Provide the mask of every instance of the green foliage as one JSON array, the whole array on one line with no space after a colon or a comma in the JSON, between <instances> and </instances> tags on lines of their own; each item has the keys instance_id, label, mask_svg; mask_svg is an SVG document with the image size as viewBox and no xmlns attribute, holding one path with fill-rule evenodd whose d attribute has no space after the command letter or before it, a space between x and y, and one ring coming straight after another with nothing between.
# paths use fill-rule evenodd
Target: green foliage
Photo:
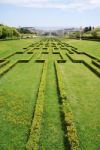
<instances>
[{"instance_id":1,"label":"green foliage","mask_svg":"<svg viewBox=\"0 0 100 150\"><path fill-rule=\"evenodd\" d=\"M92 29L91 25L90 27L85 27L84 29L84 33L92 30Z\"/></svg>"},{"instance_id":2,"label":"green foliage","mask_svg":"<svg viewBox=\"0 0 100 150\"><path fill-rule=\"evenodd\" d=\"M6 26L3 25L3 27L1 24L0 29L0 38L3 39L15 37L19 37L20 35L20 33L14 28Z\"/></svg>"},{"instance_id":3,"label":"green foliage","mask_svg":"<svg viewBox=\"0 0 100 150\"><path fill-rule=\"evenodd\" d=\"M69 38L76 38L76 39L78 38L79 39L80 37L81 36L81 38L83 38L83 39L100 39L100 28L98 27L98 28L95 28L90 26L90 27L86 27L81 31L81 33L80 33L80 31L71 32L71 33L69 33ZM81 35L80 35L81 34Z\"/></svg>"},{"instance_id":4,"label":"green foliage","mask_svg":"<svg viewBox=\"0 0 100 150\"><path fill-rule=\"evenodd\" d=\"M2 35L2 28L0 26L0 39Z\"/></svg>"},{"instance_id":5,"label":"green foliage","mask_svg":"<svg viewBox=\"0 0 100 150\"><path fill-rule=\"evenodd\" d=\"M80 31L75 31L77 32L73 32L69 34L69 37L72 38L80 38L80 34L81 34L82 37L83 33L83 32L80 33Z\"/></svg>"},{"instance_id":6,"label":"green foliage","mask_svg":"<svg viewBox=\"0 0 100 150\"><path fill-rule=\"evenodd\" d=\"M96 31L94 29L91 33L93 38L97 38L97 36L98 36Z\"/></svg>"},{"instance_id":7,"label":"green foliage","mask_svg":"<svg viewBox=\"0 0 100 150\"><path fill-rule=\"evenodd\" d=\"M27 34L32 34L31 31L26 28L18 28L18 30L20 33Z\"/></svg>"},{"instance_id":8,"label":"green foliage","mask_svg":"<svg viewBox=\"0 0 100 150\"><path fill-rule=\"evenodd\" d=\"M15 29L13 29L13 36L18 37L20 36L20 33Z\"/></svg>"}]
</instances>

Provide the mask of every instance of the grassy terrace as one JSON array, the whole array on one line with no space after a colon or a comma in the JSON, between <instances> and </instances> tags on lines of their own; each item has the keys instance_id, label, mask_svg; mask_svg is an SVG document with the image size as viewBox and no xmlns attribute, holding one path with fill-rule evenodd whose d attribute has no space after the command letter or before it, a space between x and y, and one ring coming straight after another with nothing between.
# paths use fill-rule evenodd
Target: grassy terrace
<instances>
[{"instance_id":1,"label":"grassy terrace","mask_svg":"<svg viewBox=\"0 0 100 150\"><path fill-rule=\"evenodd\" d=\"M100 58L100 43L95 41L90 41L80 40L82 41L78 40L67 40L63 39L62 41L63 41L77 48L79 48L77 49L81 52L86 52L97 57L98 58Z\"/></svg>"},{"instance_id":2,"label":"grassy terrace","mask_svg":"<svg viewBox=\"0 0 100 150\"><path fill-rule=\"evenodd\" d=\"M40 149L42 150L46 149L51 150L52 147L52 150L63 150L65 149L64 140L64 131L62 129L61 117L60 110L60 106L58 94L57 87L56 77L55 72L54 64L54 60L59 59L60 59L60 56L56 54L55 54L52 59L49 55L49 64L48 68L46 85L45 98L44 112L43 116L41 137L40 140Z\"/></svg>"},{"instance_id":3,"label":"grassy terrace","mask_svg":"<svg viewBox=\"0 0 100 150\"><path fill-rule=\"evenodd\" d=\"M26 40L0 41L0 58L5 58L5 60L0 59L0 150L79 150L78 148L74 149L72 145L75 141L74 133L75 131L79 139L79 145L81 150L99 150L100 144L99 140L100 136L100 121L99 117L100 111L99 107L100 101L100 50L100 46L99 42L84 41L72 40L48 38L40 39L42 38L38 38L33 40ZM80 54L76 52L83 52L91 54L93 57L84 54ZM11 57L10 54L14 52L18 52L13 55ZM72 46L78 48L76 49L72 48ZM56 68L54 64L56 60ZM60 60L58 64L57 60ZM84 65L83 60L85 63Z\"/></svg>"},{"instance_id":4,"label":"grassy terrace","mask_svg":"<svg viewBox=\"0 0 100 150\"><path fill-rule=\"evenodd\" d=\"M30 63L26 64L19 64L8 73L4 76L1 78L0 83L0 115L1 113L0 122L0 149L4 150L9 149L16 149L21 150L25 149L25 145L29 134L29 128L31 127L31 123L33 115L36 102L37 94L39 86L42 69L42 64L37 64L32 61ZM38 71L38 75L37 73Z\"/></svg>"},{"instance_id":5,"label":"grassy terrace","mask_svg":"<svg viewBox=\"0 0 100 150\"><path fill-rule=\"evenodd\" d=\"M33 40L28 39L30 40L12 40L4 41L0 41L0 58L1 58L5 57L14 52L19 51L24 51L23 48L28 47L31 43L32 45L34 41L34 43L40 40L38 39L33 39L35 40L31 39Z\"/></svg>"},{"instance_id":6,"label":"grassy terrace","mask_svg":"<svg viewBox=\"0 0 100 150\"><path fill-rule=\"evenodd\" d=\"M99 149L99 129L98 127L100 122L99 119L99 111L100 95L100 91L99 93L100 87L100 80L91 72L81 64L78 64L68 63L64 65L60 65L62 72L65 85L65 87L68 99L73 113L75 124L77 128L77 131L79 136L81 148L83 150L92 150Z\"/></svg>"}]
</instances>

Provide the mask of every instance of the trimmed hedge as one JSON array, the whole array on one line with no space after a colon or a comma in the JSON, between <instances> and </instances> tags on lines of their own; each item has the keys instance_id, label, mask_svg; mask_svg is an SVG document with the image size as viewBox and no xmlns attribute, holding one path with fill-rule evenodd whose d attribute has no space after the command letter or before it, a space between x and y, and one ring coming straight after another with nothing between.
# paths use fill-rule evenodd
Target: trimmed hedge
<instances>
[{"instance_id":1,"label":"trimmed hedge","mask_svg":"<svg viewBox=\"0 0 100 150\"><path fill-rule=\"evenodd\" d=\"M48 54L49 52L48 51L44 51L44 52L41 53L43 54Z\"/></svg>"},{"instance_id":2,"label":"trimmed hedge","mask_svg":"<svg viewBox=\"0 0 100 150\"><path fill-rule=\"evenodd\" d=\"M6 59L7 59L16 54L16 52L14 52L10 54L7 56L3 58Z\"/></svg>"},{"instance_id":3,"label":"trimmed hedge","mask_svg":"<svg viewBox=\"0 0 100 150\"><path fill-rule=\"evenodd\" d=\"M68 140L70 148L70 150L77 150L81 149L79 147L79 141L76 130L75 125L74 127L73 117L70 106L68 101L69 101L67 98L64 88L62 79L62 75L59 67L56 61L55 63L55 67L56 71L57 81L59 91L61 103L62 103L62 107L60 108L62 108L62 112L64 117L65 126L66 136L66 141Z\"/></svg>"},{"instance_id":4,"label":"trimmed hedge","mask_svg":"<svg viewBox=\"0 0 100 150\"><path fill-rule=\"evenodd\" d=\"M92 60L92 65L93 63L96 67L100 68L100 63L98 61Z\"/></svg>"},{"instance_id":5,"label":"trimmed hedge","mask_svg":"<svg viewBox=\"0 0 100 150\"><path fill-rule=\"evenodd\" d=\"M66 57L65 56L62 52L58 53L60 54L61 59L66 60L68 58Z\"/></svg>"},{"instance_id":6,"label":"trimmed hedge","mask_svg":"<svg viewBox=\"0 0 100 150\"><path fill-rule=\"evenodd\" d=\"M99 71L95 69L97 68L94 68L86 62L84 60L83 63L88 69L89 67L89 70L93 72L96 76L100 78L100 71L98 72Z\"/></svg>"},{"instance_id":7,"label":"trimmed hedge","mask_svg":"<svg viewBox=\"0 0 100 150\"><path fill-rule=\"evenodd\" d=\"M66 50L67 50L69 54L73 54L73 51L68 49L67 47Z\"/></svg>"},{"instance_id":8,"label":"trimmed hedge","mask_svg":"<svg viewBox=\"0 0 100 150\"><path fill-rule=\"evenodd\" d=\"M30 135L28 141L26 145L26 149L29 150L38 150L39 148L39 142L41 130L41 124L43 112L44 104L44 96L46 81L47 69L48 63L47 61L44 63L43 70L41 78L40 85L38 93L37 102L34 115L33 121L32 123Z\"/></svg>"},{"instance_id":9,"label":"trimmed hedge","mask_svg":"<svg viewBox=\"0 0 100 150\"><path fill-rule=\"evenodd\" d=\"M17 61L13 63L10 63L6 68L2 68L0 71L0 77L1 77L11 69L17 64Z\"/></svg>"},{"instance_id":10,"label":"trimmed hedge","mask_svg":"<svg viewBox=\"0 0 100 150\"><path fill-rule=\"evenodd\" d=\"M80 52L75 49L72 48L71 50L78 54L83 54L83 52Z\"/></svg>"},{"instance_id":11,"label":"trimmed hedge","mask_svg":"<svg viewBox=\"0 0 100 150\"><path fill-rule=\"evenodd\" d=\"M98 68L93 67L88 63L83 60L74 60L70 55L66 53L66 54L70 60L74 63L82 63L91 71L98 77L100 78L100 71L98 71Z\"/></svg>"},{"instance_id":12,"label":"trimmed hedge","mask_svg":"<svg viewBox=\"0 0 100 150\"><path fill-rule=\"evenodd\" d=\"M18 60L18 63L28 63L30 61L28 60L24 59L22 60Z\"/></svg>"},{"instance_id":13,"label":"trimmed hedge","mask_svg":"<svg viewBox=\"0 0 100 150\"><path fill-rule=\"evenodd\" d=\"M35 57L36 55L36 60L40 60L41 58L41 52L37 53L36 54Z\"/></svg>"},{"instance_id":14,"label":"trimmed hedge","mask_svg":"<svg viewBox=\"0 0 100 150\"><path fill-rule=\"evenodd\" d=\"M66 63L67 60L57 60L58 63Z\"/></svg>"},{"instance_id":15,"label":"trimmed hedge","mask_svg":"<svg viewBox=\"0 0 100 150\"><path fill-rule=\"evenodd\" d=\"M58 52L53 50L53 54L60 54L59 50Z\"/></svg>"},{"instance_id":16,"label":"trimmed hedge","mask_svg":"<svg viewBox=\"0 0 100 150\"><path fill-rule=\"evenodd\" d=\"M85 52L82 53L89 57L93 59L99 60L99 59Z\"/></svg>"},{"instance_id":17,"label":"trimmed hedge","mask_svg":"<svg viewBox=\"0 0 100 150\"><path fill-rule=\"evenodd\" d=\"M85 61L81 60L77 60L73 59L70 55L66 53L66 54L70 60L74 63L83 63Z\"/></svg>"},{"instance_id":18,"label":"trimmed hedge","mask_svg":"<svg viewBox=\"0 0 100 150\"><path fill-rule=\"evenodd\" d=\"M10 60L6 60L1 63L0 64L0 68L4 66L10 62Z\"/></svg>"},{"instance_id":19,"label":"trimmed hedge","mask_svg":"<svg viewBox=\"0 0 100 150\"><path fill-rule=\"evenodd\" d=\"M36 60L37 63L44 63L46 61L44 60Z\"/></svg>"},{"instance_id":20,"label":"trimmed hedge","mask_svg":"<svg viewBox=\"0 0 100 150\"><path fill-rule=\"evenodd\" d=\"M31 56L25 59L20 59L19 58L18 63L27 63L33 58L34 54L30 55L32 56L29 55L27 56Z\"/></svg>"},{"instance_id":21,"label":"trimmed hedge","mask_svg":"<svg viewBox=\"0 0 100 150\"><path fill-rule=\"evenodd\" d=\"M49 48L44 48L46 47L42 48L43 50L47 50Z\"/></svg>"},{"instance_id":22,"label":"trimmed hedge","mask_svg":"<svg viewBox=\"0 0 100 150\"><path fill-rule=\"evenodd\" d=\"M28 54L33 54L35 52L30 51L28 52L26 53Z\"/></svg>"},{"instance_id":23,"label":"trimmed hedge","mask_svg":"<svg viewBox=\"0 0 100 150\"><path fill-rule=\"evenodd\" d=\"M6 59L0 59L0 63L3 63L5 60Z\"/></svg>"},{"instance_id":24,"label":"trimmed hedge","mask_svg":"<svg viewBox=\"0 0 100 150\"><path fill-rule=\"evenodd\" d=\"M74 53L70 51L69 54L74 54Z\"/></svg>"},{"instance_id":25,"label":"trimmed hedge","mask_svg":"<svg viewBox=\"0 0 100 150\"><path fill-rule=\"evenodd\" d=\"M94 59L98 61L100 61L97 57L93 56L92 55L85 52L81 52L77 51L74 49L71 50L78 54L82 54L87 56L92 59Z\"/></svg>"},{"instance_id":26,"label":"trimmed hedge","mask_svg":"<svg viewBox=\"0 0 100 150\"><path fill-rule=\"evenodd\" d=\"M16 54L23 54L25 52L21 51L17 51Z\"/></svg>"}]
</instances>

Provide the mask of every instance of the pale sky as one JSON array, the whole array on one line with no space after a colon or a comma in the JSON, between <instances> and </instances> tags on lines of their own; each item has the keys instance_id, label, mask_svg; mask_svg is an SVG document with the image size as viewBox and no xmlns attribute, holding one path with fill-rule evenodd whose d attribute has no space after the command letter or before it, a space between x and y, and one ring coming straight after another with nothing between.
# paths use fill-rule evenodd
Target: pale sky
<instances>
[{"instance_id":1,"label":"pale sky","mask_svg":"<svg viewBox=\"0 0 100 150\"><path fill-rule=\"evenodd\" d=\"M76 26L74 27L85 26L100 26L100 0L0 0L0 23L13 26L28 26L47 27L71 27Z\"/></svg>"}]
</instances>

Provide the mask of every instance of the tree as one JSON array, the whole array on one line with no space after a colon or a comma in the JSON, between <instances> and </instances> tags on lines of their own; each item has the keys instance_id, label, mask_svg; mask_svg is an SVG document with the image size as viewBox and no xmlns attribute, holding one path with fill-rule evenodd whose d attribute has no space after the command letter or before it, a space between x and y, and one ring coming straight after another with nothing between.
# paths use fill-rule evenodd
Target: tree
<instances>
[{"instance_id":1,"label":"tree","mask_svg":"<svg viewBox=\"0 0 100 150\"><path fill-rule=\"evenodd\" d=\"M94 29L91 33L93 38L97 38L97 36L98 36L96 31Z\"/></svg>"},{"instance_id":2,"label":"tree","mask_svg":"<svg viewBox=\"0 0 100 150\"><path fill-rule=\"evenodd\" d=\"M2 29L2 34L1 38L4 39L6 38L8 34L7 31L7 27L3 26Z\"/></svg>"},{"instance_id":3,"label":"tree","mask_svg":"<svg viewBox=\"0 0 100 150\"><path fill-rule=\"evenodd\" d=\"M91 25L88 29L88 31L91 31L92 29Z\"/></svg>"},{"instance_id":4,"label":"tree","mask_svg":"<svg viewBox=\"0 0 100 150\"><path fill-rule=\"evenodd\" d=\"M2 27L0 25L0 39L2 35Z\"/></svg>"},{"instance_id":5,"label":"tree","mask_svg":"<svg viewBox=\"0 0 100 150\"><path fill-rule=\"evenodd\" d=\"M90 25L89 27L85 27L84 29L84 33L92 30L92 27Z\"/></svg>"},{"instance_id":6,"label":"tree","mask_svg":"<svg viewBox=\"0 0 100 150\"><path fill-rule=\"evenodd\" d=\"M13 35L13 30L14 29L10 28L5 29L7 30L7 37L12 37Z\"/></svg>"},{"instance_id":7,"label":"tree","mask_svg":"<svg viewBox=\"0 0 100 150\"><path fill-rule=\"evenodd\" d=\"M1 24L0 29L0 39L12 38L14 36L15 37L19 37L20 35L20 33L15 29L17 28L14 28L6 26L3 25L3 27Z\"/></svg>"},{"instance_id":8,"label":"tree","mask_svg":"<svg viewBox=\"0 0 100 150\"><path fill-rule=\"evenodd\" d=\"M20 33L15 29L13 29L13 36L18 37L20 36Z\"/></svg>"}]
</instances>

